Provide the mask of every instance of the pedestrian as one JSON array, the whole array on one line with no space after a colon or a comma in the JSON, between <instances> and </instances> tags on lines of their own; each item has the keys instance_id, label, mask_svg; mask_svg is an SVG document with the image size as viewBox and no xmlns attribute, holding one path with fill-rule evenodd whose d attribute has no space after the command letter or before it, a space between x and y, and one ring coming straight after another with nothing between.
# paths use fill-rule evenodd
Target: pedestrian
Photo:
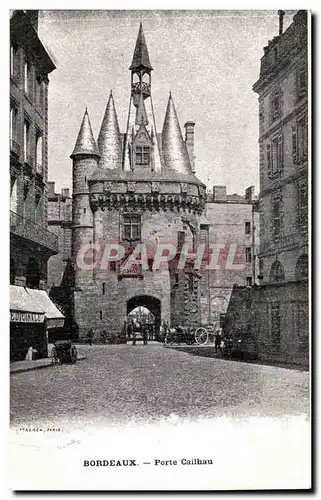
<instances>
[{"instance_id":1,"label":"pedestrian","mask_svg":"<svg viewBox=\"0 0 321 500\"><path fill-rule=\"evenodd\" d=\"M148 336L147 325L144 325L143 328L143 345L147 345Z\"/></svg>"},{"instance_id":2,"label":"pedestrian","mask_svg":"<svg viewBox=\"0 0 321 500\"><path fill-rule=\"evenodd\" d=\"M107 331L104 329L101 333L101 342L104 344L108 343L107 342Z\"/></svg>"},{"instance_id":3,"label":"pedestrian","mask_svg":"<svg viewBox=\"0 0 321 500\"><path fill-rule=\"evenodd\" d=\"M217 353L219 348L220 352L221 352L221 342L222 340L221 335L219 330L217 330L215 337L215 353Z\"/></svg>"},{"instance_id":4,"label":"pedestrian","mask_svg":"<svg viewBox=\"0 0 321 500\"><path fill-rule=\"evenodd\" d=\"M90 345L94 344L93 343L94 334L93 329L90 329L88 332L87 336L87 340L89 344Z\"/></svg>"},{"instance_id":5,"label":"pedestrian","mask_svg":"<svg viewBox=\"0 0 321 500\"><path fill-rule=\"evenodd\" d=\"M132 345L135 346L136 344L136 332L134 328L132 330Z\"/></svg>"}]
</instances>

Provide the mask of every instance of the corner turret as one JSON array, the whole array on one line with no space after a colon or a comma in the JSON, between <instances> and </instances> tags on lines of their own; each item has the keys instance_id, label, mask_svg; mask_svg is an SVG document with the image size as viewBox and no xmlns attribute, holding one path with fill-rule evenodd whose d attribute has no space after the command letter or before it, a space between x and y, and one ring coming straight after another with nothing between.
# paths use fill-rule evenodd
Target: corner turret
<instances>
[{"instance_id":1,"label":"corner turret","mask_svg":"<svg viewBox=\"0 0 321 500\"><path fill-rule=\"evenodd\" d=\"M75 286L79 286L93 277L92 271L85 271L77 266L77 255L82 248L93 243L93 216L89 202L89 196L88 181L94 171L97 167L100 156L93 134L88 113L86 108L74 149L70 157L73 161L73 193L72 216L72 258L75 272L74 276Z\"/></svg>"}]
</instances>

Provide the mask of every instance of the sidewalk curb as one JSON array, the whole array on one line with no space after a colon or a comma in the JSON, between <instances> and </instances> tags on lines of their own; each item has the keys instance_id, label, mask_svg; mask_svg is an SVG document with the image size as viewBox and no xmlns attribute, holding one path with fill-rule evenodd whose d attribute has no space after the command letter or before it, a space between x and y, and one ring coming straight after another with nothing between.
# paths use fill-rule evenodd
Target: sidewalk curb
<instances>
[{"instance_id":1,"label":"sidewalk curb","mask_svg":"<svg viewBox=\"0 0 321 500\"><path fill-rule=\"evenodd\" d=\"M18 373L27 372L31 371L38 370L55 366L52 362L49 362L45 364L41 364L34 366L32 366L24 368L10 369L10 375L13 375ZM77 362L80 361L87 359L87 357L82 355L77 358Z\"/></svg>"}]
</instances>

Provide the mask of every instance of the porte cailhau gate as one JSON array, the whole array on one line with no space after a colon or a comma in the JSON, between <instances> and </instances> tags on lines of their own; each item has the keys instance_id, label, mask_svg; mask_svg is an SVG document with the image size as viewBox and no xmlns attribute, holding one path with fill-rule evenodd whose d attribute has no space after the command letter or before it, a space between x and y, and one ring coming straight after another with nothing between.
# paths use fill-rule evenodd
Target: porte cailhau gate
<instances>
[{"instance_id":1,"label":"porte cailhau gate","mask_svg":"<svg viewBox=\"0 0 321 500\"><path fill-rule=\"evenodd\" d=\"M119 243L129 252L140 242L146 243L151 249L162 243L182 246L182 242L190 243L191 247L197 243L201 232L200 220L205 206L205 186L194 174L194 122L185 123L185 141L182 135L172 96L169 96L162 132L157 132L152 97L152 69L141 23L130 68L131 78L129 111L125 133L120 132L113 94L110 94L97 142L94 138L87 110L84 115L74 150L72 154L73 167L72 255L74 266L74 318L80 340L85 337L91 327L98 335L104 329L121 341L122 329L125 317L136 307L142 306L149 309L155 318L155 327L159 328L160 322L198 324L200 320L200 276L196 273L169 268L153 271L151 264L147 270L127 270L120 262L111 262L107 269L96 268L86 272L76 264L77 254L84 245L92 244Z\"/></svg>"}]
</instances>

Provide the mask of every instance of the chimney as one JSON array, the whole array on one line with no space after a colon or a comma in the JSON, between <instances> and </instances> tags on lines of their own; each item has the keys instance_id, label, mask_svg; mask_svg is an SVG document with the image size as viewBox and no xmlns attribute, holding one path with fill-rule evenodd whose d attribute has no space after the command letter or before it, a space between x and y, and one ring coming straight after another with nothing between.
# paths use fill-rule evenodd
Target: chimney
<instances>
[{"instance_id":1,"label":"chimney","mask_svg":"<svg viewBox=\"0 0 321 500\"><path fill-rule=\"evenodd\" d=\"M245 199L248 201L252 201L254 198L255 191L255 187L253 186L249 186L245 191Z\"/></svg>"},{"instance_id":2,"label":"chimney","mask_svg":"<svg viewBox=\"0 0 321 500\"><path fill-rule=\"evenodd\" d=\"M47 184L47 188L48 196L54 196L55 194L55 182L53 181L48 181Z\"/></svg>"},{"instance_id":3,"label":"chimney","mask_svg":"<svg viewBox=\"0 0 321 500\"><path fill-rule=\"evenodd\" d=\"M279 35L280 37L283 33L283 18L285 14L286 13L282 10L278 10L279 22Z\"/></svg>"},{"instance_id":4,"label":"chimney","mask_svg":"<svg viewBox=\"0 0 321 500\"><path fill-rule=\"evenodd\" d=\"M226 186L213 186L213 201L226 201Z\"/></svg>"},{"instance_id":5,"label":"chimney","mask_svg":"<svg viewBox=\"0 0 321 500\"><path fill-rule=\"evenodd\" d=\"M61 191L61 195L66 198L69 198L70 197L70 193L69 188L62 188Z\"/></svg>"},{"instance_id":6,"label":"chimney","mask_svg":"<svg viewBox=\"0 0 321 500\"><path fill-rule=\"evenodd\" d=\"M194 174L195 172L195 164L194 143L194 130L195 122L191 121L189 121L184 124L185 130L185 142L187 149L191 165L192 171Z\"/></svg>"}]
</instances>

